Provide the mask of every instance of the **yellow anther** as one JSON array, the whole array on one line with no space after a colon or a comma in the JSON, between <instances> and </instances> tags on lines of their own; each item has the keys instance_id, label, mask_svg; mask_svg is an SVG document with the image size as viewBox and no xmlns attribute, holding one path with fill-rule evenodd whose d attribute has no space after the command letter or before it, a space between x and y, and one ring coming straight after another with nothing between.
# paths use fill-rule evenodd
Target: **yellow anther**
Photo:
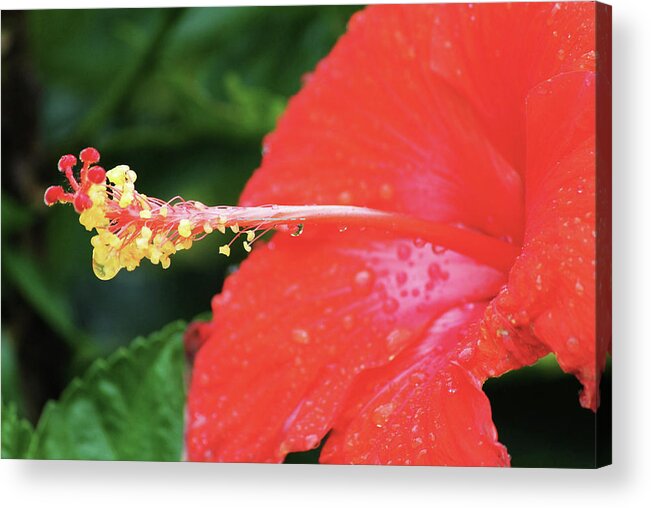
<instances>
[{"instance_id":1,"label":"yellow anther","mask_svg":"<svg viewBox=\"0 0 651 508\"><path fill-rule=\"evenodd\" d=\"M246 241L243 241L243 246L245 251L247 252L251 252L251 248L250 244Z\"/></svg>"},{"instance_id":2,"label":"yellow anther","mask_svg":"<svg viewBox=\"0 0 651 508\"><path fill-rule=\"evenodd\" d=\"M219 223L225 225L227 221L227 218L225 216L221 215L219 215L218 218Z\"/></svg>"},{"instance_id":3,"label":"yellow anther","mask_svg":"<svg viewBox=\"0 0 651 508\"><path fill-rule=\"evenodd\" d=\"M206 234L209 234L213 232L213 229L210 223L206 222L203 226L203 229Z\"/></svg>"},{"instance_id":4,"label":"yellow anther","mask_svg":"<svg viewBox=\"0 0 651 508\"><path fill-rule=\"evenodd\" d=\"M230 226L231 231L234 233L238 233L240 229L238 224L233 224L235 225Z\"/></svg>"},{"instance_id":5,"label":"yellow anther","mask_svg":"<svg viewBox=\"0 0 651 508\"><path fill-rule=\"evenodd\" d=\"M161 265L163 269L168 269L171 263L170 259L166 257L166 258L161 259Z\"/></svg>"},{"instance_id":6,"label":"yellow anther","mask_svg":"<svg viewBox=\"0 0 651 508\"><path fill-rule=\"evenodd\" d=\"M166 218L168 214L168 208L166 205L162 205L164 206L161 206L158 212L161 217Z\"/></svg>"},{"instance_id":7,"label":"yellow anther","mask_svg":"<svg viewBox=\"0 0 651 508\"><path fill-rule=\"evenodd\" d=\"M149 250L149 254L148 256L150 260L154 265L158 264L161 258L162 251L154 246L151 246Z\"/></svg>"},{"instance_id":8,"label":"yellow anther","mask_svg":"<svg viewBox=\"0 0 651 508\"><path fill-rule=\"evenodd\" d=\"M141 210L139 213L140 218L145 219L151 219L152 215L150 210L146 209L145 210Z\"/></svg>"},{"instance_id":9,"label":"yellow anther","mask_svg":"<svg viewBox=\"0 0 651 508\"><path fill-rule=\"evenodd\" d=\"M251 243L255 238L255 232L253 231L247 231L247 242Z\"/></svg>"},{"instance_id":10,"label":"yellow anther","mask_svg":"<svg viewBox=\"0 0 651 508\"><path fill-rule=\"evenodd\" d=\"M133 183L134 182L137 180L137 175L135 171L128 169L126 172L126 176L129 181Z\"/></svg>"},{"instance_id":11,"label":"yellow anther","mask_svg":"<svg viewBox=\"0 0 651 508\"><path fill-rule=\"evenodd\" d=\"M82 212L79 217L79 222L89 231L95 228L102 228L108 226L109 222L105 215L103 208L100 206L95 205L90 208Z\"/></svg>"},{"instance_id":12,"label":"yellow anther","mask_svg":"<svg viewBox=\"0 0 651 508\"><path fill-rule=\"evenodd\" d=\"M149 240L151 237L153 232L152 231L149 227L145 226L143 226L141 230L140 236L145 239Z\"/></svg>"},{"instance_id":13,"label":"yellow anther","mask_svg":"<svg viewBox=\"0 0 651 508\"><path fill-rule=\"evenodd\" d=\"M230 257L230 249L229 245L226 244L219 247L219 253L228 257L229 255Z\"/></svg>"},{"instance_id":14,"label":"yellow anther","mask_svg":"<svg viewBox=\"0 0 651 508\"><path fill-rule=\"evenodd\" d=\"M216 227L219 232L223 234L227 233L226 232L225 226L222 224L218 224Z\"/></svg>"},{"instance_id":15,"label":"yellow anther","mask_svg":"<svg viewBox=\"0 0 651 508\"><path fill-rule=\"evenodd\" d=\"M89 189L88 194L92 201L94 205L102 206L106 201L107 197L106 188L104 185L100 185L92 184Z\"/></svg>"},{"instance_id":16,"label":"yellow anther","mask_svg":"<svg viewBox=\"0 0 651 508\"><path fill-rule=\"evenodd\" d=\"M134 196L134 191L135 187L132 183L126 182L123 186L123 192L120 199L119 204L120 208L125 208L129 206L133 202Z\"/></svg>"},{"instance_id":17,"label":"yellow anther","mask_svg":"<svg viewBox=\"0 0 651 508\"><path fill-rule=\"evenodd\" d=\"M116 186L120 186L124 185L126 177L127 172L130 171L129 166L125 165L119 165L112 169L107 172L106 175L110 182L116 185Z\"/></svg>"},{"instance_id":18,"label":"yellow anther","mask_svg":"<svg viewBox=\"0 0 651 508\"><path fill-rule=\"evenodd\" d=\"M179 235L185 238L191 237L192 233L192 226L189 220L187 219L182 219L179 224L178 227L178 231Z\"/></svg>"},{"instance_id":19,"label":"yellow anther","mask_svg":"<svg viewBox=\"0 0 651 508\"><path fill-rule=\"evenodd\" d=\"M174 254L177 250L175 245L171 241L167 241L162 245L161 249L164 255L167 256Z\"/></svg>"}]
</instances>

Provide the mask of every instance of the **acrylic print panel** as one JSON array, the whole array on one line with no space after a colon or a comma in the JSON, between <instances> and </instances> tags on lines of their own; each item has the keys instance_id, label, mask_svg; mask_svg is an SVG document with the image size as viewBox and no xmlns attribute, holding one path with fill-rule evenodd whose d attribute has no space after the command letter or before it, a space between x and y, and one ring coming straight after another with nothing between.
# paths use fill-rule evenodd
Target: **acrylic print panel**
<instances>
[{"instance_id":1,"label":"acrylic print panel","mask_svg":"<svg viewBox=\"0 0 651 508\"><path fill-rule=\"evenodd\" d=\"M610 463L610 68L610 7L596 2L541 3L15 11L3 12L2 458L476 466L595 468Z\"/></svg>"}]
</instances>

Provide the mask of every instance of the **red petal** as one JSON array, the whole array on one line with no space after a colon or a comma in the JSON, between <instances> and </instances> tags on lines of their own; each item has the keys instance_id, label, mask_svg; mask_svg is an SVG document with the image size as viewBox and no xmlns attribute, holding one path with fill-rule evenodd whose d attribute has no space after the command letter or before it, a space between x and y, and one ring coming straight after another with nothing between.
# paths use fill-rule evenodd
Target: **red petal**
<instances>
[{"instance_id":1,"label":"red petal","mask_svg":"<svg viewBox=\"0 0 651 508\"><path fill-rule=\"evenodd\" d=\"M461 222L497 236L510 236L519 241L522 233L522 190L518 173L524 167L524 98L532 86L562 71L589 64L584 55L594 49L593 4L548 4L468 5L378 6L369 8L353 17L348 32L310 77L301 92L293 99L274 133L266 139L264 162L242 195L242 204L285 203L353 204L407 213L439 221Z\"/></svg>"},{"instance_id":2,"label":"red petal","mask_svg":"<svg viewBox=\"0 0 651 508\"><path fill-rule=\"evenodd\" d=\"M575 373L584 386L581 404L596 409L598 402L598 381L605 362L608 345L606 336L599 341L596 350L595 317L595 91L594 73L589 72L575 72L558 76L534 88L528 97L527 110L527 224L523 251L510 274L508 288L494 303L493 311L506 317L516 329L530 331L556 354L560 365L565 371ZM494 324L487 324L489 336L497 329Z\"/></svg>"},{"instance_id":3,"label":"red petal","mask_svg":"<svg viewBox=\"0 0 651 508\"><path fill-rule=\"evenodd\" d=\"M486 300L497 292L501 276L449 252L437 259L430 250L415 250L408 241L381 237L333 236L281 238L255 253L214 302L215 320L206 331L209 339L197 356L189 402L188 453L192 460L280 461L287 452L314 448L346 407L323 457L335 461L416 461L418 456L384 450L388 436L356 415L353 408L366 413L399 392L398 402L414 408L424 405L445 439L428 451L427 461L507 464L503 448L496 441L488 407L478 384L486 377L533 361L550 347L566 370L576 371L587 386L585 400L593 398L596 370L589 365L589 310L571 311L573 303L589 309L594 303L594 287L583 286L584 295L568 283L577 272L587 284L591 273L573 265L595 259L584 244L585 224L563 224L586 211L584 198L570 199L558 182L567 178L579 195L576 178L584 178L591 142L581 134L589 126L575 102L579 91L563 76L542 85L553 89L548 104L533 98L527 112L524 101L532 87L561 72L594 67L594 4L563 4L511 4L503 6L381 6L368 9L354 18L350 31L320 65L265 144L265 160L242 196L242 204L346 203L398 211L438 221L460 222L497 236L522 237L524 211L520 176L527 165L527 228L524 252L510 276L509 284L459 345L452 347L460 330L422 335L435 319L461 302ZM422 395L403 391L400 371L421 368L432 375ZM385 408L380 412L405 428L395 432L396 445L408 443L406 417ZM363 428L366 442L348 449L345 444L356 428ZM421 355L428 344L441 341L449 345L440 355ZM446 396L439 381L459 390L459 400ZM532 291L544 275L540 294ZM438 402L429 409L427 395ZM428 288L427 276L438 281Z\"/></svg>"},{"instance_id":4,"label":"red petal","mask_svg":"<svg viewBox=\"0 0 651 508\"><path fill-rule=\"evenodd\" d=\"M342 233L311 235L308 230L300 239L282 236L255 251L236 274L227 280L224 292L215 298L213 304L214 317L207 341L197 354L189 398L188 452L190 460L241 461L281 461L287 452L314 448L330 428L355 377L366 369L387 364L426 330L432 320L460 302L484 301L492 296L504 282L503 275L451 252L435 253L429 244L418 248L411 241L391 239L383 235Z\"/></svg>"},{"instance_id":5,"label":"red petal","mask_svg":"<svg viewBox=\"0 0 651 508\"><path fill-rule=\"evenodd\" d=\"M497 433L492 422L489 401L481 389L481 382L457 363L454 352L464 327L482 314L484 304L453 309L439 318L428 331L423 341L407 350L388 368L374 369L361 376L346 403L347 411L337 422L321 454L321 462L344 463L469 466L509 466L509 458L505 448L497 441Z\"/></svg>"}]
</instances>

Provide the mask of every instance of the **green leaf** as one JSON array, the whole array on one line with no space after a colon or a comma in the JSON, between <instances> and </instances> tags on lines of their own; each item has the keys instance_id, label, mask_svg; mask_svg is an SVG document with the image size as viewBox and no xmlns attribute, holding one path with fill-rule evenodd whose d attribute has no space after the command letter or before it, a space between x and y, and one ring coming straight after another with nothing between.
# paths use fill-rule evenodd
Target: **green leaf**
<instances>
[{"instance_id":1,"label":"green leaf","mask_svg":"<svg viewBox=\"0 0 651 508\"><path fill-rule=\"evenodd\" d=\"M3 328L1 335L1 348L0 352L1 360L0 382L2 402L4 406L15 405L17 410L22 411L24 408L21 386L18 360L17 353L14 341L9 330Z\"/></svg>"},{"instance_id":2,"label":"green leaf","mask_svg":"<svg viewBox=\"0 0 651 508\"><path fill-rule=\"evenodd\" d=\"M26 458L28 448L34 432L32 425L27 421L19 417L15 404L2 405L2 421L1 426L2 436L1 455L2 459Z\"/></svg>"},{"instance_id":3,"label":"green leaf","mask_svg":"<svg viewBox=\"0 0 651 508\"><path fill-rule=\"evenodd\" d=\"M128 347L120 349L108 358L95 361L81 379L75 379L64 392L59 401L48 403L38 424L33 442L28 451L31 459L124 460L174 461L181 459L183 434L183 409L185 396L182 336L186 324L177 322L146 338L137 338Z\"/></svg>"}]
</instances>

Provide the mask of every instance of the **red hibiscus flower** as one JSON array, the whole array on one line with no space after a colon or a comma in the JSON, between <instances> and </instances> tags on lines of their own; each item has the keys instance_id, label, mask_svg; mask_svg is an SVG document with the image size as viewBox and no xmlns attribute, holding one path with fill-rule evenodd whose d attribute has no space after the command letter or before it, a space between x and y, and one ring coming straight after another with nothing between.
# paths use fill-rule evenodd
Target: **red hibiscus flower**
<instances>
[{"instance_id":1,"label":"red hibiscus flower","mask_svg":"<svg viewBox=\"0 0 651 508\"><path fill-rule=\"evenodd\" d=\"M595 175L596 5L591 3L374 6L355 15L345 36L311 74L264 145L264 162L245 188L240 204L350 204L409 215L427 221L452 224L514 245L519 255L502 270L397 228L389 234L361 228L306 227L300 240L281 234L256 249L213 300L214 320L198 329L203 345L196 356L188 404L187 445L189 460L281 462L288 453L314 448L330 433L319 459L327 463L509 465L509 455L499 442L482 384L486 379L531 363L553 351L561 367L582 381L581 405L596 410L600 376L611 336L595 331ZM599 53L604 72L610 66ZM599 154L607 166L609 154Z\"/></svg>"},{"instance_id":2,"label":"red hibiscus flower","mask_svg":"<svg viewBox=\"0 0 651 508\"><path fill-rule=\"evenodd\" d=\"M236 234L219 252L228 256L232 242L243 235L246 251L268 230L291 228L292 235L281 233L257 247L213 300L213 321L189 328L187 345L195 360L188 402L187 448L189 460L281 462L288 453L316 448L329 433L319 460L331 463L509 465L509 455L498 439L482 384L488 378L525 366L552 352L564 371L576 375L583 385L580 404L596 411L600 377L609 347L609 218L596 215L597 175L607 208L610 170L609 27L598 30L595 22L610 23L608 8L590 3L536 4L375 6L358 13L330 55L319 64L265 143L264 161L243 192L240 207L211 207L176 197L168 203L135 191L136 172L123 165L104 172L96 149L83 150L78 181L72 173L77 158L65 155L58 163L72 191L57 186L46 190L45 203L72 202L84 226L99 233L92 239L94 272L102 279L111 279L121 268L135 269L144 258L167 269L172 255L215 230ZM597 245L601 256L603 278L597 279ZM596 323L597 295L603 320Z\"/></svg>"}]
</instances>

